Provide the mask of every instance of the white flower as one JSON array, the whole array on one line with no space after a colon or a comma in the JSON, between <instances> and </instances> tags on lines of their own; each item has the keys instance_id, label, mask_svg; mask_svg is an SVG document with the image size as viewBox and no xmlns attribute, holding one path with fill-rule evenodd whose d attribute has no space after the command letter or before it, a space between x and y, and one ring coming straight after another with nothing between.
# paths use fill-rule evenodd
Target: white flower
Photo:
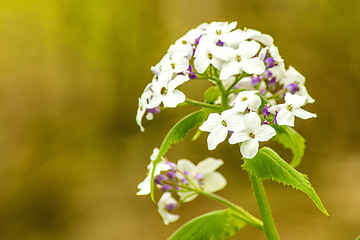
<instances>
[{"instance_id":1,"label":"white flower","mask_svg":"<svg viewBox=\"0 0 360 240\"><path fill-rule=\"evenodd\" d=\"M255 94L259 92L260 91L254 90L256 91L244 91L239 93L235 99L231 104L233 107L234 105L234 110L238 111L239 112L243 112L248 108L253 111L257 111L257 110L261 104L261 100L259 96Z\"/></svg>"},{"instance_id":2,"label":"white flower","mask_svg":"<svg viewBox=\"0 0 360 240\"><path fill-rule=\"evenodd\" d=\"M302 119L306 119L316 117L316 114L314 114L300 108L301 107L306 103L306 98L307 97L303 96L294 95L290 93L286 93L285 98L285 103L283 104L276 105L269 108L269 111L275 114L277 112L276 118L276 122L280 125L283 125L294 126L295 116L300 118Z\"/></svg>"},{"instance_id":3,"label":"white flower","mask_svg":"<svg viewBox=\"0 0 360 240\"><path fill-rule=\"evenodd\" d=\"M210 64L217 68L219 70L222 64L222 60L215 56L214 53L218 47L216 44L216 38L212 36L207 35L205 36L204 36L200 39L199 44L195 52L194 57L195 57L194 64L195 69L200 73L202 73L207 69Z\"/></svg>"},{"instance_id":4,"label":"white flower","mask_svg":"<svg viewBox=\"0 0 360 240\"><path fill-rule=\"evenodd\" d=\"M243 123L243 114L237 112L231 109L224 111L220 114L216 113L210 113L207 120L198 128L202 131L210 132L210 133L207 139L208 147L209 151L215 149L217 145L225 140L229 131L240 131L244 128Z\"/></svg>"},{"instance_id":5,"label":"white flower","mask_svg":"<svg viewBox=\"0 0 360 240\"><path fill-rule=\"evenodd\" d=\"M276 133L275 129L268 125L261 125L261 120L259 116L255 112L251 112L244 116L244 125L245 129L239 132L234 132L229 139L229 143L232 144L242 142L240 149L240 151L244 158L248 158L248 159L252 158L257 154L259 146L259 142L267 141L277 134Z\"/></svg>"},{"instance_id":6,"label":"white flower","mask_svg":"<svg viewBox=\"0 0 360 240\"><path fill-rule=\"evenodd\" d=\"M136 121L142 132L144 132L144 128L142 125L142 120L143 116L148 108L148 106L147 106L153 94L151 89L152 85L152 83L149 83L141 96L138 100L138 106L136 118Z\"/></svg>"},{"instance_id":7,"label":"white flower","mask_svg":"<svg viewBox=\"0 0 360 240\"><path fill-rule=\"evenodd\" d=\"M214 34L219 36L225 33L227 33L231 31L236 28L237 22L230 22L232 23L224 22L211 22L207 27L205 31L208 34Z\"/></svg>"},{"instance_id":8,"label":"white flower","mask_svg":"<svg viewBox=\"0 0 360 240\"><path fill-rule=\"evenodd\" d=\"M138 186L139 192L138 190L137 195L146 195L150 194L151 190L151 174L153 170L154 167L153 162L156 158L159 152L159 148L155 148L150 158L151 160L150 164L147 166L148 172L146 177L143 182L141 182ZM160 174L160 172L165 171L167 171L171 169L171 166L164 161L162 161L157 164L154 174L154 177Z\"/></svg>"},{"instance_id":9,"label":"white flower","mask_svg":"<svg viewBox=\"0 0 360 240\"><path fill-rule=\"evenodd\" d=\"M217 48L215 52L215 56L219 57L220 59L225 60L221 68L220 75L220 79L224 80L230 77L230 76L242 73L242 71L252 74L257 74L257 75L261 74L266 70L265 65L263 61L258 57L254 57L260 49L261 45L254 41L245 41L240 43L239 48L235 49L229 47L225 47Z\"/></svg>"},{"instance_id":10,"label":"white flower","mask_svg":"<svg viewBox=\"0 0 360 240\"><path fill-rule=\"evenodd\" d=\"M175 215L168 212L172 210L176 207L177 203L177 202L171 195L171 193L167 192L165 192L160 199L158 203L158 211L162 218L165 225L168 225L169 223L177 221L179 219L179 215Z\"/></svg>"},{"instance_id":11,"label":"white flower","mask_svg":"<svg viewBox=\"0 0 360 240\"><path fill-rule=\"evenodd\" d=\"M158 76L158 81L153 83L152 89L154 93L152 98L148 105L148 108L154 108L159 106L163 101L164 107L168 107L173 108L177 106L180 103L184 102L186 98L185 94L179 90L174 89L183 83L189 80L189 77L184 75L177 75L174 79L170 80L169 74L165 73Z\"/></svg>"},{"instance_id":12,"label":"white flower","mask_svg":"<svg viewBox=\"0 0 360 240\"><path fill-rule=\"evenodd\" d=\"M177 169L183 173L186 177L178 172L177 176L180 180L187 181L186 176L194 184L199 188L206 192L210 193L218 191L224 188L227 183L225 178L219 173L215 171L223 164L222 160L209 157L204 160L200 162L196 166L188 160L184 159L179 160L177 164ZM196 198L198 194L192 191L184 192L179 191L178 194L180 196L180 200L184 202L188 202ZM191 183L188 183L190 187L195 187L191 185Z\"/></svg>"}]
</instances>

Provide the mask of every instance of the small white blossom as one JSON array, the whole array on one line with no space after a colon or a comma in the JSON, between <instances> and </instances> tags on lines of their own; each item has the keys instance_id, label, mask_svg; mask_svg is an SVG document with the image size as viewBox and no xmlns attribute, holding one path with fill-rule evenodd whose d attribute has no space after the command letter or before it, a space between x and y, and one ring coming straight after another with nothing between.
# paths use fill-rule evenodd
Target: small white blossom
<instances>
[{"instance_id":1,"label":"small white blossom","mask_svg":"<svg viewBox=\"0 0 360 240\"><path fill-rule=\"evenodd\" d=\"M179 219L179 215L175 215L170 213L169 212L175 208L177 204L177 202L171 195L171 193L167 192L165 192L160 199L158 203L158 211L162 218L165 225L168 225L169 223L177 221Z\"/></svg>"},{"instance_id":2,"label":"small white blossom","mask_svg":"<svg viewBox=\"0 0 360 240\"><path fill-rule=\"evenodd\" d=\"M240 131L244 128L243 121L243 114L237 112L232 109L224 111L220 114L216 113L210 113L207 120L198 128L202 131L210 132L210 133L207 139L208 147L209 151L215 149L219 143L223 142L226 138L229 131L235 132L236 131Z\"/></svg>"},{"instance_id":3,"label":"small white blossom","mask_svg":"<svg viewBox=\"0 0 360 240\"><path fill-rule=\"evenodd\" d=\"M153 84L152 89L154 93L152 98L148 105L148 108L154 108L158 106L163 103L164 107L168 107L172 108L176 107L180 103L184 102L186 98L185 94L179 90L174 89L185 82L189 80L189 77L184 75L177 75L174 79L170 80L170 75L166 74L160 74L157 82Z\"/></svg>"},{"instance_id":4,"label":"small white blossom","mask_svg":"<svg viewBox=\"0 0 360 240\"><path fill-rule=\"evenodd\" d=\"M314 114L300 108L306 103L306 98L307 97L303 96L294 95L290 93L286 93L285 98L285 103L283 104L276 105L269 108L269 111L275 114L277 112L276 118L276 122L280 125L283 125L294 126L295 116L300 118L303 119L307 119L311 118L316 117L316 114Z\"/></svg>"},{"instance_id":5,"label":"small white blossom","mask_svg":"<svg viewBox=\"0 0 360 240\"><path fill-rule=\"evenodd\" d=\"M260 92L256 90L254 91L244 91L239 93L235 99L231 104L231 105L235 107L233 109L239 112L245 112L245 111L247 108L253 111L257 111L259 107L261 104L261 99L256 93Z\"/></svg>"},{"instance_id":6,"label":"small white blossom","mask_svg":"<svg viewBox=\"0 0 360 240\"><path fill-rule=\"evenodd\" d=\"M220 79L224 80L228 78L233 75L240 74L244 71L251 74L261 74L266 70L265 65L263 61L259 57L255 57L259 50L261 46L258 42L252 41L245 41L240 43L239 48L235 49L229 47L225 47L217 48L214 54L218 57L224 61L220 71Z\"/></svg>"},{"instance_id":7,"label":"small white blossom","mask_svg":"<svg viewBox=\"0 0 360 240\"><path fill-rule=\"evenodd\" d=\"M237 22L230 22L232 23L224 22L211 22L207 27L205 31L208 34L212 34L216 35L220 37L221 35L229 32L236 28Z\"/></svg>"},{"instance_id":8,"label":"small white blossom","mask_svg":"<svg viewBox=\"0 0 360 240\"><path fill-rule=\"evenodd\" d=\"M187 178L192 182L188 183L190 187L200 188L200 189L206 192L211 193L218 191L222 189L226 186L227 182L225 178L219 173L215 172L224 162L220 159L215 159L210 157L200 162L195 166L191 161L184 159L178 160L177 167L178 171L182 172L186 176L184 176L178 172L177 177L181 180L187 181ZM184 192L179 191L178 194L180 196L180 200L184 202L188 202L196 198L198 194L192 191ZM191 184L192 183L196 186L191 186Z\"/></svg>"},{"instance_id":9,"label":"small white blossom","mask_svg":"<svg viewBox=\"0 0 360 240\"><path fill-rule=\"evenodd\" d=\"M151 99L153 94L151 89L152 85L152 83L149 83L141 96L138 100L138 106L136 118L136 121L142 132L144 132L144 128L142 125L142 120L143 116L148 108L148 104ZM149 115L149 114L150 113L146 114Z\"/></svg>"},{"instance_id":10,"label":"small white blossom","mask_svg":"<svg viewBox=\"0 0 360 240\"><path fill-rule=\"evenodd\" d=\"M201 38L198 46L195 52L194 57L195 57L194 64L195 69L200 73L202 73L208 68L210 64L217 68L219 70L221 66L223 61L216 56L215 57L214 53L218 47L219 48L216 44L216 38L212 36L206 35Z\"/></svg>"},{"instance_id":11,"label":"small white blossom","mask_svg":"<svg viewBox=\"0 0 360 240\"><path fill-rule=\"evenodd\" d=\"M242 142L240 149L240 151L244 158L248 158L248 159L252 158L257 154L259 146L259 142L267 141L277 134L276 133L275 129L268 125L261 125L261 120L259 116L255 112L251 112L244 116L244 130L238 132L234 132L229 139L229 143L232 144Z\"/></svg>"},{"instance_id":12,"label":"small white blossom","mask_svg":"<svg viewBox=\"0 0 360 240\"><path fill-rule=\"evenodd\" d=\"M159 152L159 148L155 148L150 158L151 162L150 163L147 167L148 171L147 175L143 182L141 182L138 186L139 192L138 190L137 195L146 195L150 194L151 190L151 174L153 170L154 166L153 161L156 159ZM164 161L162 161L158 163L154 173L154 177L160 174L160 172L165 171L167 171L171 169L171 166Z\"/></svg>"}]
</instances>

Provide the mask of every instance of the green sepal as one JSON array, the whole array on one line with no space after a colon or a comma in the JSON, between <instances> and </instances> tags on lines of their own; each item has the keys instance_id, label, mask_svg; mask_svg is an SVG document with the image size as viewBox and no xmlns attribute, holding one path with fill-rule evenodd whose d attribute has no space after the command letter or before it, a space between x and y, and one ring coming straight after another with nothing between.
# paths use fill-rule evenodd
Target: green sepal
<instances>
[{"instance_id":1,"label":"green sepal","mask_svg":"<svg viewBox=\"0 0 360 240\"><path fill-rule=\"evenodd\" d=\"M151 173L151 198L155 203L154 196L154 175L157 164L162 160L162 156L170 149L171 145L176 143L182 140L186 137L187 133L206 118L209 112L205 110L199 110L188 115L182 119L170 130L160 146L159 152L156 158L153 162L153 169Z\"/></svg>"},{"instance_id":2,"label":"green sepal","mask_svg":"<svg viewBox=\"0 0 360 240\"><path fill-rule=\"evenodd\" d=\"M280 126L276 124L275 123L273 127L274 127L277 133L275 137L273 139L275 140L281 144L286 148L290 149L293 154L293 157L290 163L291 166L295 168L299 165L301 161L305 151L305 140L296 130L291 127L287 126Z\"/></svg>"},{"instance_id":3,"label":"green sepal","mask_svg":"<svg viewBox=\"0 0 360 240\"><path fill-rule=\"evenodd\" d=\"M241 166L246 170L260 178L262 180L273 180L284 184L285 185L290 185L294 188L302 191L308 195L319 209L327 216L329 215L308 179L306 175L299 172L290 165L285 161L274 151L270 148L264 147L260 149L255 157L251 159L244 159L244 164Z\"/></svg>"},{"instance_id":4,"label":"green sepal","mask_svg":"<svg viewBox=\"0 0 360 240\"><path fill-rule=\"evenodd\" d=\"M238 217L229 209L225 210L220 210L212 212L206 214L196 218L190 221L184 225L173 234L168 240L205 240L225 239L231 237L233 235L247 224Z\"/></svg>"}]
</instances>

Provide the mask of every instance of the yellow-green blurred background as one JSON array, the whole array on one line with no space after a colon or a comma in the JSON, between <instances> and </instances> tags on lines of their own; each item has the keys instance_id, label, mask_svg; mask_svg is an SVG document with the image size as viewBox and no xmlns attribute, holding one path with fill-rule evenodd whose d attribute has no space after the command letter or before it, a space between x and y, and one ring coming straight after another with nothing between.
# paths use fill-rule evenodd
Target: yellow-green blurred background
<instances>
[{"instance_id":1,"label":"yellow-green blurred background","mask_svg":"<svg viewBox=\"0 0 360 240\"><path fill-rule=\"evenodd\" d=\"M238 21L238 27L254 28L273 36L287 66L292 65L306 76L308 90L317 101L305 109L319 114L316 119L296 121L297 129L307 140L307 149L303 162L298 169L307 174L331 215L325 218L304 193L267 181L265 185L281 239L302 240L331 240L354 239L360 234L360 119L360 13L360 2L355 0L313 0L233 1L109 0L1 0L0 5L0 239L67 239L71 240L120 239L164 239L185 222L196 216L223 207L201 197L181 207L179 221L168 226L164 226L155 206L148 197L135 196L137 184L143 180L152 149L160 144L167 131L181 117L194 109L185 107L162 112L151 122L145 122L146 132L141 134L135 122L137 98L152 77L150 66L156 64L165 53L169 45L188 31L203 22L218 21ZM242 171L238 148L224 143L211 153L206 147L206 133L197 142L190 142L190 138L172 148L167 156L175 162L182 157L198 162L208 156L224 159L225 165L219 169L228 179L229 185L220 194L241 205L257 216L258 212L246 173ZM201 100L206 84L194 82L185 86L184 91L195 99ZM234 239L264 239L264 235L248 225ZM291 154L274 145L285 159L289 159Z\"/></svg>"}]
</instances>

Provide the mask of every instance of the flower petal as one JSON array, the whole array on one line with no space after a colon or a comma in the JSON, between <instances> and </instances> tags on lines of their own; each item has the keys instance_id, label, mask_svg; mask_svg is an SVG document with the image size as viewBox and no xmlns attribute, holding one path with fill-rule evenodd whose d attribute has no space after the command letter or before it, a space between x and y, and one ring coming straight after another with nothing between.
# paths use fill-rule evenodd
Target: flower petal
<instances>
[{"instance_id":1,"label":"flower petal","mask_svg":"<svg viewBox=\"0 0 360 240\"><path fill-rule=\"evenodd\" d=\"M168 87L168 91L172 91L180 85L189 80L189 77L184 75L177 75L174 79L169 82Z\"/></svg>"},{"instance_id":2,"label":"flower petal","mask_svg":"<svg viewBox=\"0 0 360 240\"><path fill-rule=\"evenodd\" d=\"M291 112L286 109L281 109L276 116L276 122L280 125L294 126L295 117L294 116Z\"/></svg>"},{"instance_id":3,"label":"flower petal","mask_svg":"<svg viewBox=\"0 0 360 240\"><path fill-rule=\"evenodd\" d=\"M223 161L220 159L216 159L209 157L204 160L198 163L196 167L197 173L207 174L208 173L213 172L222 165L223 165Z\"/></svg>"},{"instance_id":4,"label":"flower petal","mask_svg":"<svg viewBox=\"0 0 360 240\"><path fill-rule=\"evenodd\" d=\"M246 141L250 139L249 133L244 131L240 132L234 132L229 139L229 143L232 144L233 144Z\"/></svg>"},{"instance_id":5,"label":"flower petal","mask_svg":"<svg viewBox=\"0 0 360 240\"><path fill-rule=\"evenodd\" d=\"M235 75L241 73L241 62L233 61L229 61L231 62L227 62L223 63L222 68L221 66L220 74L219 78L222 80L225 80L229 78L230 76Z\"/></svg>"},{"instance_id":6,"label":"flower petal","mask_svg":"<svg viewBox=\"0 0 360 240\"><path fill-rule=\"evenodd\" d=\"M264 62L258 57L254 57L256 58L246 59L242 60L241 62L242 66L242 70L248 73L253 74L259 75L263 73L266 69Z\"/></svg>"},{"instance_id":7,"label":"flower petal","mask_svg":"<svg viewBox=\"0 0 360 240\"><path fill-rule=\"evenodd\" d=\"M210 59L202 57L199 57L195 58L194 62L194 66L197 71L197 72L202 73L207 69L211 62L210 63Z\"/></svg>"},{"instance_id":8,"label":"flower petal","mask_svg":"<svg viewBox=\"0 0 360 240\"><path fill-rule=\"evenodd\" d=\"M261 142L263 141L267 141L272 138L272 137L276 135L276 132L274 128L268 125L261 125L255 133L254 131L255 138L256 140Z\"/></svg>"},{"instance_id":9,"label":"flower petal","mask_svg":"<svg viewBox=\"0 0 360 240\"><path fill-rule=\"evenodd\" d=\"M248 104L247 104L249 109L251 109L253 111L258 111L256 110L260 107L261 103L261 98L257 95L254 94L253 96L249 97Z\"/></svg>"},{"instance_id":10,"label":"flower petal","mask_svg":"<svg viewBox=\"0 0 360 240\"><path fill-rule=\"evenodd\" d=\"M288 94L287 92L284 98L286 103L286 104L290 105L294 108L298 108L304 105L306 101L306 97L304 96L294 95L288 92Z\"/></svg>"},{"instance_id":11,"label":"flower petal","mask_svg":"<svg viewBox=\"0 0 360 240\"><path fill-rule=\"evenodd\" d=\"M254 133L259 127L261 124L261 120L259 116L255 112L251 112L247 114L245 114L244 118L244 122L245 128L249 133L252 132Z\"/></svg>"},{"instance_id":12,"label":"flower petal","mask_svg":"<svg viewBox=\"0 0 360 240\"><path fill-rule=\"evenodd\" d=\"M292 114L302 119L306 119L313 118L317 117L317 115L309 112L305 110L300 108L295 108L297 109L292 109Z\"/></svg>"},{"instance_id":13,"label":"flower petal","mask_svg":"<svg viewBox=\"0 0 360 240\"><path fill-rule=\"evenodd\" d=\"M222 142L226 139L228 132L227 128L222 125L220 125L215 128L215 129L211 131L207 139L208 147L209 150L212 150L216 148L218 144Z\"/></svg>"},{"instance_id":14,"label":"flower petal","mask_svg":"<svg viewBox=\"0 0 360 240\"><path fill-rule=\"evenodd\" d=\"M168 92L164 98L163 97L163 101L164 107L168 107L173 108L177 106L180 103L184 102L186 98L185 94L180 91L176 89L171 92Z\"/></svg>"},{"instance_id":15,"label":"flower petal","mask_svg":"<svg viewBox=\"0 0 360 240\"><path fill-rule=\"evenodd\" d=\"M191 178L191 177L195 176L196 172L196 166L190 161L186 159L180 159L179 161L178 159L177 166L178 170L180 171ZM181 178L184 178L184 176L181 176Z\"/></svg>"},{"instance_id":16,"label":"flower petal","mask_svg":"<svg viewBox=\"0 0 360 240\"><path fill-rule=\"evenodd\" d=\"M259 50L261 46L258 42L254 41L244 41L240 43L239 48L238 50L240 54L242 59L248 59L254 57Z\"/></svg>"},{"instance_id":17,"label":"flower petal","mask_svg":"<svg viewBox=\"0 0 360 240\"><path fill-rule=\"evenodd\" d=\"M209 173L204 176L202 188L203 188L205 192L210 192L210 193L218 191L222 189L226 186L227 182L223 175L217 172L213 172Z\"/></svg>"},{"instance_id":18,"label":"flower petal","mask_svg":"<svg viewBox=\"0 0 360 240\"><path fill-rule=\"evenodd\" d=\"M241 144L240 151L244 158L250 159L254 157L257 154L259 145L258 141L256 141L256 140L252 138L246 141Z\"/></svg>"},{"instance_id":19,"label":"flower petal","mask_svg":"<svg viewBox=\"0 0 360 240\"><path fill-rule=\"evenodd\" d=\"M182 192L178 191L177 193L179 196L181 201L184 202L189 202L195 199L198 195L197 193L196 195L196 193L192 191L186 192Z\"/></svg>"},{"instance_id":20,"label":"flower petal","mask_svg":"<svg viewBox=\"0 0 360 240\"><path fill-rule=\"evenodd\" d=\"M202 131L209 132L210 132L214 129L220 124L221 124L222 119L220 115L221 114L215 113L210 113L207 120L198 128Z\"/></svg>"}]
</instances>

